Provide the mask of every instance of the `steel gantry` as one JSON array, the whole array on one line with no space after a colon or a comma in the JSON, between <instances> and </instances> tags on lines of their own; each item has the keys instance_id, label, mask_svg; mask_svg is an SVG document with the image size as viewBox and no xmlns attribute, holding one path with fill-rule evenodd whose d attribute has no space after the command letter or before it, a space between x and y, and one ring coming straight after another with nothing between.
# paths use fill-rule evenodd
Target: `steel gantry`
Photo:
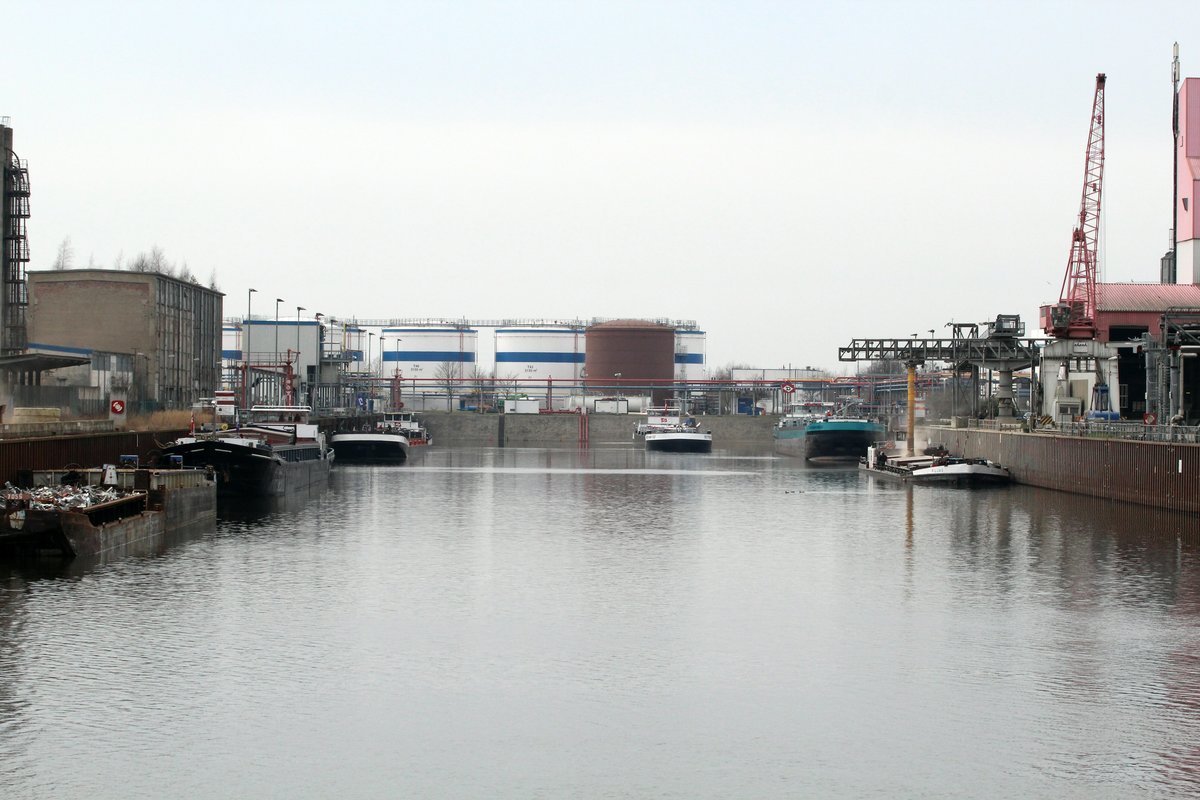
<instances>
[{"instance_id":1,"label":"steel gantry","mask_svg":"<svg viewBox=\"0 0 1200 800\"><path fill-rule=\"evenodd\" d=\"M998 374L997 397L997 416L1014 416L1012 377L1014 371L1038 365L1044 340L1018 338L1024 330L1018 318L1002 316L991 326L992 332L988 337L970 336L956 336L950 339L895 338L887 339L856 339L838 351L839 362L870 361L903 362L907 368L908 386L906 449L909 456L914 450L916 367L933 362L949 363L959 370L965 365L981 369L995 370ZM957 333L964 326L955 326Z\"/></svg>"}]
</instances>

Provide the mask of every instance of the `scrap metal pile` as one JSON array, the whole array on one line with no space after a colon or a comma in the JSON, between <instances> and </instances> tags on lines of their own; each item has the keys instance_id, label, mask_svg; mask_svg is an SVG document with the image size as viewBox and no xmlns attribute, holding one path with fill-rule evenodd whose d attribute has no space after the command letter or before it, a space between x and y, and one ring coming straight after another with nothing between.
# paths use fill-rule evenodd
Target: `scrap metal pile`
<instances>
[{"instance_id":1,"label":"scrap metal pile","mask_svg":"<svg viewBox=\"0 0 1200 800\"><path fill-rule=\"evenodd\" d=\"M3 489L2 498L7 507L24 504L31 510L50 511L80 509L132 496L138 492L110 486L80 486L70 485L34 487L27 489L16 487L6 481Z\"/></svg>"}]
</instances>

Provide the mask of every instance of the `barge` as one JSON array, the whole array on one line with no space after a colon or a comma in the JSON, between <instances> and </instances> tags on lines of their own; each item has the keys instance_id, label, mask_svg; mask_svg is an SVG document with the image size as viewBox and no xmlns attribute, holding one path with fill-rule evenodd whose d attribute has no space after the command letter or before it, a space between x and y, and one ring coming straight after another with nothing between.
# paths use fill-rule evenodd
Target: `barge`
<instances>
[{"instance_id":1,"label":"barge","mask_svg":"<svg viewBox=\"0 0 1200 800\"><path fill-rule=\"evenodd\" d=\"M218 495L223 498L242 497L247 498L282 497L295 492L303 492L326 483L334 454L318 426L309 422L311 410L308 406L255 406L250 410L247 422L237 428L192 434L178 439L162 449L162 457L168 461L175 457L183 466L210 470L216 477Z\"/></svg>"},{"instance_id":2,"label":"barge","mask_svg":"<svg viewBox=\"0 0 1200 800\"><path fill-rule=\"evenodd\" d=\"M27 487L6 486L2 493L4 514L0 519L0 553L19 556L55 555L68 559L82 556L103 558L151 552L173 535L205 530L216 523L216 488L211 476L200 470L119 469L107 466L101 469L25 472Z\"/></svg>"},{"instance_id":3,"label":"barge","mask_svg":"<svg viewBox=\"0 0 1200 800\"><path fill-rule=\"evenodd\" d=\"M865 456L860 460L859 470L869 474L898 481L922 484L938 484L960 486L971 486L991 484L1003 484L1011 482L1011 475L1005 467L986 459L957 457L944 454L923 455L903 457L889 457L885 451L872 445Z\"/></svg>"}]
</instances>

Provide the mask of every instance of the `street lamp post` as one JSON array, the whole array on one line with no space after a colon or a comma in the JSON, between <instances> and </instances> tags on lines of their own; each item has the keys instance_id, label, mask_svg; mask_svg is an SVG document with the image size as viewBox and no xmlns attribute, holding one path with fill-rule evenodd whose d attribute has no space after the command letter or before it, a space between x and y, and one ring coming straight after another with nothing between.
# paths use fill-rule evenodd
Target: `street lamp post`
<instances>
[{"instance_id":1,"label":"street lamp post","mask_svg":"<svg viewBox=\"0 0 1200 800\"><path fill-rule=\"evenodd\" d=\"M368 411L373 410L369 407L374 398L374 387L371 378L373 375L372 359L373 339L376 334L372 331L368 333L368 348L367 371L368 403Z\"/></svg>"},{"instance_id":2,"label":"street lamp post","mask_svg":"<svg viewBox=\"0 0 1200 800\"><path fill-rule=\"evenodd\" d=\"M246 321L243 327L243 359L247 364L249 361L249 322L251 318L251 304L252 294L256 293L257 289L251 288L248 291L247 312Z\"/></svg>"},{"instance_id":3,"label":"street lamp post","mask_svg":"<svg viewBox=\"0 0 1200 800\"><path fill-rule=\"evenodd\" d=\"M296 371L293 375L293 388L296 405L300 405L299 400L300 380L298 374L300 367L300 312L308 309L299 304L296 308L297 315L296 336Z\"/></svg>"},{"instance_id":4,"label":"street lamp post","mask_svg":"<svg viewBox=\"0 0 1200 800\"><path fill-rule=\"evenodd\" d=\"M274 349L272 367L273 371L278 365L278 345L279 323L279 305L285 301L281 298L276 298L275 314L274 337ZM281 399L277 391L276 402L281 404Z\"/></svg>"}]
</instances>

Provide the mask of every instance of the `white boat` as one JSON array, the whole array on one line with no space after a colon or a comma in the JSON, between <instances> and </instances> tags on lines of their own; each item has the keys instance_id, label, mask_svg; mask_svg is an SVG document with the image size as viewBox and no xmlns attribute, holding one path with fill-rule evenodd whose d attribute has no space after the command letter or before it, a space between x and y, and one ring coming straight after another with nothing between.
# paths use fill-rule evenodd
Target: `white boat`
<instances>
[{"instance_id":1,"label":"white boat","mask_svg":"<svg viewBox=\"0 0 1200 800\"><path fill-rule=\"evenodd\" d=\"M712 448L712 432L701 430L696 419L685 413L677 402L670 402L661 407L649 407L646 421L638 424L634 432L634 438L644 438L646 451L692 453L710 453Z\"/></svg>"},{"instance_id":2,"label":"white boat","mask_svg":"<svg viewBox=\"0 0 1200 800\"><path fill-rule=\"evenodd\" d=\"M409 447L431 446L433 443L432 438L415 413L407 411L385 411L383 420L379 422L378 427L385 430L392 430L397 431L407 439Z\"/></svg>"},{"instance_id":3,"label":"white boat","mask_svg":"<svg viewBox=\"0 0 1200 800\"><path fill-rule=\"evenodd\" d=\"M1007 469L1000 465L985 459L956 457L947 455L925 455L906 457L888 456L881 447L871 446L868 450L868 455L860 460L859 468L864 472L891 479L915 483L946 484L964 486L1007 483L1011 481L1011 475Z\"/></svg>"},{"instance_id":4,"label":"white boat","mask_svg":"<svg viewBox=\"0 0 1200 800\"><path fill-rule=\"evenodd\" d=\"M343 431L335 433L331 436L331 444L340 462L355 463L386 463L403 462L407 459L410 442L399 430L385 429L375 429L362 431Z\"/></svg>"},{"instance_id":5,"label":"white boat","mask_svg":"<svg viewBox=\"0 0 1200 800\"><path fill-rule=\"evenodd\" d=\"M412 412L398 411L385 411L382 420L378 421L375 427L356 431L340 431L332 435L331 442L339 461L354 463L399 463L407 460L410 448L432 445L432 440L427 431Z\"/></svg>"}]
</instances>

